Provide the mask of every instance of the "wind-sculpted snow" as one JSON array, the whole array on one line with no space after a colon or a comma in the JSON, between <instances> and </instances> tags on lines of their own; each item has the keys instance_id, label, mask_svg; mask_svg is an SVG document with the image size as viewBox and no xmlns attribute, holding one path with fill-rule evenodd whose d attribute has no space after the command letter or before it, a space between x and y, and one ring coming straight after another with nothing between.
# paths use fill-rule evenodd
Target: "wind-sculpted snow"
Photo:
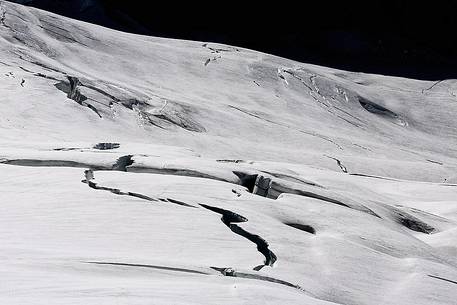
<instances>
[{"instance_id":1,"label":"wind-sculpted snow","mask_svg":"<svg viewBox=\"0 0 457 305\"><path fill-rule=\"evenodd\" d=\"M296 62L245 49L206 42L193 42L126 34L0 0L0 186L1 304L358 304L369 305L392 304L454 304L457 297L457 120L457 80L440 80L429 82L342 71Z\"/></svg>"}]
</instances>

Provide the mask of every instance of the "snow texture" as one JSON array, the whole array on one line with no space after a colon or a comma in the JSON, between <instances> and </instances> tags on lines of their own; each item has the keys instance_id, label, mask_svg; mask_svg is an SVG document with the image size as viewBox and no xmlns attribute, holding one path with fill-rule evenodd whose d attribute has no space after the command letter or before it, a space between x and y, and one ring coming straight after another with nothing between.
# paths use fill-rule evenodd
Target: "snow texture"
<instances>
[{"instance_id":1,"label":"snow texture","mask_svg":"<svg viewBox=\"0 0 457 305\"><path fill-rule=\"evenodd\" d=\"M292 61L245 49L210 43L165 39L123 33L0 0L0 275L0 304L346 304L415 304L457 304L457 80L431 82L342 71Z\"/></svg>"}]
</instances>

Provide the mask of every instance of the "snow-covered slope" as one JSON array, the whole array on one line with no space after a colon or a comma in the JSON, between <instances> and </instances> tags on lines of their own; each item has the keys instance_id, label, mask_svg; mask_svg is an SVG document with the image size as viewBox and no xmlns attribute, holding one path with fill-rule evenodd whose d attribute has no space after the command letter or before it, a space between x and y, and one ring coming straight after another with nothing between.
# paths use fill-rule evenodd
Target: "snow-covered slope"
<instances>
[{"instance_id":1,"label":"snow-covered slope","mask_svg":"<svg viewBox=\"0 0 457 305\"><path fill-rule=\"evenodd\" d=\"M34 9L0 1L0 244L1 304L457 304L457 108L457 81L428 82L341 71L304 64L249 50L224 45L157 38L122 33ZM271 181L267 197L253 182Z\"/></svg>"}]
</instances>

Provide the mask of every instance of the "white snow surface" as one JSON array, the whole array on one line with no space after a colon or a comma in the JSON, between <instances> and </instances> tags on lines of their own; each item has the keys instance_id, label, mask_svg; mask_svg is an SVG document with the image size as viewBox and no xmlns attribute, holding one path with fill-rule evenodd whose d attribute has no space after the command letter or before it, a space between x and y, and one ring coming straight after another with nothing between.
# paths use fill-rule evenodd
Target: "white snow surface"
<instances>
[{"instance_id":1,"label":"white snow surface","mask_svg":"<svg viewBox=\"0 0 457 305\"><path fill-rule=\"evenodd\" d=\"M0 304L343 304L444 304L457 304L457 80L431 82L343 71L296 62L250 50L225 45L150 37L123 33L0 0ZM242 174L269 177L280 190L273 198L258 196L243 183ZM265 241L277 260L270 264L255 240ZM225 225L218 210L244 219ZM92 168L95 178L87 183L84 171ZM233 268L235 276L224 276L223 268ZM119 143L107 149L97 143ZM249 234L247 238L233 231L241 229Z\"/></svg>"}]
</instances>

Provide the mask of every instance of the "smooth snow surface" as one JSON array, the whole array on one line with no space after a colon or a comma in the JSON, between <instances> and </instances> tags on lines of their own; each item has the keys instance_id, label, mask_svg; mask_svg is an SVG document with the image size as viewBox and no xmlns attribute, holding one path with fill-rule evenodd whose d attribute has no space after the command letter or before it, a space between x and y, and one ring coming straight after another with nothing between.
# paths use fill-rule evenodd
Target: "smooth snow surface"
<instances>
[{"instance_id":1,"label":"smooth snow surface","mask_svg":"<svg viewBox=\"0 0 457 305\"><path fill-rule=\"evenodd\" d=\"M430 82L340 71L296 62L245 49L223 45L148 37L118 32L0 0L0 304L357 304L425 304L457 304L457 80ZM253 182L261 175L272 186L268 198L252 193Z\"/></svg>"}]
</instances>

